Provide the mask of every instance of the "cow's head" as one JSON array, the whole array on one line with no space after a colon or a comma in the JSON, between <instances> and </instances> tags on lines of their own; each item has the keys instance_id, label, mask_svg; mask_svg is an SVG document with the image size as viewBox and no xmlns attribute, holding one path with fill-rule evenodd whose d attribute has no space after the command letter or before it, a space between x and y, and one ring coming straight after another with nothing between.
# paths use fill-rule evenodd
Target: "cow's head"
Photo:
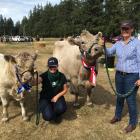
<instances>
[{"instance_id":1,"label":"cow's head","mask_svg":"<svg viewBox=\"0 0 140 140\"><path fill-rule=\"evenodd\" d=\"M37 57L37 54L36 53L32 55L27 52L21 52L23 53L19 53L16 57L17 67L17 73L22 83L25 83L30 82L33 76L34 70L34 63Z\"/></svg>"},{"instance_id":2,"label":"cow's head","mask_svg":"<svg viewBox=\"0 0 140 140\"><path fill-rule=\"evenodd\" d=\"M93 41L91 37L92 37L90 34L90 39L85 39L87 38L87 34L83 33L85 34L82 34L82 36L79 36L75 38L69 37L68 40L71 44L75 44L75 45L79 46L79 49L82 55L86 60L89 64L93 64L99 56L100 57L103 53L103 49L102 45L103 45L102 33L100 31L97 35L93 36Z\"/></svg>"},{"instance_id":3,"label":"cow's head","mask_svg":"<svg viewBox=\"0 0 140 140\"><path fill-rule=\"evenodd\" d=\"M91 42L89 46L88 45L84 45L86 46L87 49L88 47L87 58L89 55L89 58L95 58L95 59L99 57L103 54L103 46L102 48L103 44L104 40L103 41L102 34L100 31L95 37L95 40Z\"/></svg>"}]
</instances>

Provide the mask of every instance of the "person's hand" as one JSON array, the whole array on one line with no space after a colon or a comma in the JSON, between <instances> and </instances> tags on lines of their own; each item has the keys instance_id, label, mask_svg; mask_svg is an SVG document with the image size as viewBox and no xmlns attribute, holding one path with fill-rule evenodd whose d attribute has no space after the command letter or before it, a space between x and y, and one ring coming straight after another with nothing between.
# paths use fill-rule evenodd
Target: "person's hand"
<instances>
[{"instance_id":1,"label":"person's hand","mask_svg":"<svg viewBox=\"0 0 140 140\"><path fill-rule=\"evenodd\" d=\"M140 86L140 79L136 81L135 84L138 86Z\"/></svg>"},{"instance_id":2,"label":"person's hand","mask_svg":"<svg viewBox=\"0 0 140 140\"><path fill-rule=\"evenodd\" d=\"M57 102L57 101L59 97L57 95L55 96L51 99L51 102L55 102L53 103Z\"/></svg>"}]
</instances>

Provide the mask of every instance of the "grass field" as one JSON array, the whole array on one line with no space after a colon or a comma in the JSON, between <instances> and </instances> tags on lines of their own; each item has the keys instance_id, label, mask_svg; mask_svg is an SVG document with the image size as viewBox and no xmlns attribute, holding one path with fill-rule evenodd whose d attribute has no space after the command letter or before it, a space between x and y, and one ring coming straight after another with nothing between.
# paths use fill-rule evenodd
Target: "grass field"
<instances>
[{"instance_id":1,"label":"grass field","mask_svg":"<svg viewBox=\"0 0 140 140\"><path fill-rule=\"evenodd\" d=\"M108 82L107 75L104 67L100 63L99 69L99 73L97 79L97 86L94 91L93 96L93 106L91 107L84 105L85 100L83 94L81 93L80 101L81 105L78 109L73 108L72 104L73 96L68 92L66 96L66 100L68 105L68 111L64 114L62 123L56 125L56 124L47 123L40 117L40 123L37 127L35 124L36 117L35 115L36 107L35 109L36 104L35 99L35 90L29 95L27 97L26 103L28 114L30 117L30 122L24 122L21 117L20 108L19 104L15 101L10 99L9 110L8 108L10 118L9 122L4 124L2 122L0 125L0 140L140 140L140 130L139 125L135 131L130 134L126 134L122 131L127 125L128 121L128 117L127 106L124 108L122 121L114 125L109 124L109 120L114 116L115 102L115 97L110 86ZM54 41L58 39L48 39L42 42L24 43L0 44L0 53L15 55L22 51L27 51L32 53L38 50L38 58L36 64L36 66L39 72L40 73L46 70L46 64L47 60L52 54L54 46ZM38 43L43 43L47 46L43 47L38 47ZM114 81L114 71L110 72L110 74L112 77L112 81ZM138 108L140 105L140 99L138 94L137 100L138 98ZM0 112L2 112L2 106L0 106ZM0 114L0 118L2 117Z\"/></svg>"}]
</instances>

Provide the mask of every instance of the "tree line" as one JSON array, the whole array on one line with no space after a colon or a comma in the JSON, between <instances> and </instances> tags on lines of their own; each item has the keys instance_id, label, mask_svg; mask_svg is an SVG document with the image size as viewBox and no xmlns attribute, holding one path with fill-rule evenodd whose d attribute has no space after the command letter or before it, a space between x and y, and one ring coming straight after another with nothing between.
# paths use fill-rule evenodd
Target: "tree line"
<instances>
[{"instance_id":1,"label":"tree line","mask_svg":"<svg viewBox=\"0 0 140 140\"><path fill-rule=\"evenodd\" d=\"M7 19L1 15L0 16L0 35L6 34L9 35L27 35L34 36L38 35L41 37L62 37L70 35L79 35L79 33L84 29L88 29L91 33L95 34L99 31L103 32L104 36L117 35L119 34L119 27L120 21L124 20L125 19L130 19L135 22L134 23L135 27L135 31L138 32L140 31L140 4L139 0L61 0L61 2L57 5L52 5L48 3L44 6L37 4L33 9L29 11L29 15L28 17L24 16L21 22L19 20L14 26L13 20L10 18Z\"/></svg>"}]
</instances>

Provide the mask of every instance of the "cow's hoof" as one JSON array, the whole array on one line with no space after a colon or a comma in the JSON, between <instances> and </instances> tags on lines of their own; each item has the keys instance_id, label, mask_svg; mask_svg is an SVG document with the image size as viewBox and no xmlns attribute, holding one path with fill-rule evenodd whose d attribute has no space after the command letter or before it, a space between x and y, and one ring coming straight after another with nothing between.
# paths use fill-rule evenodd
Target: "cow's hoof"
<instances>
[{"instance_id":1,"label":"cow's hoof","mask_svg":"<svg viewBox=\"0 0 140 140\"><path fill-rule=\"evenodd\" d=\"M8 122L9 119L7 118L2 118L2 120L0 121L4 122Z\"/></svg>"},{"instance_id":2,"label":"cow's hoof","mask_svg":"<svg viewBox=\"0 0 140 140\"><path fill-rule=\"evenodd\" d=\"M87 102L86 105L88 106L92 106L94 104L91 102Z\"/></svg>"},{"instance_id":3,"label":"cow's hoof","mask_svg":"<svg viewBox=\"0 0 140 140\"><path fill-rule=\"evenodd\" d=\"M23 121L29 121L29 117L28 116L24 116L26 117L23 117Z\"/></svg>"},{"instance_id":4,"label":"cow's hoof","mask_svg":"<svg viewBox=\"0 0 140 140\"><path fill-rule=\"evenodd\" d=\"M81 105L77 102L76 101L73 105L73 107L79 107Z\"/></svg>"}]
</instances>

